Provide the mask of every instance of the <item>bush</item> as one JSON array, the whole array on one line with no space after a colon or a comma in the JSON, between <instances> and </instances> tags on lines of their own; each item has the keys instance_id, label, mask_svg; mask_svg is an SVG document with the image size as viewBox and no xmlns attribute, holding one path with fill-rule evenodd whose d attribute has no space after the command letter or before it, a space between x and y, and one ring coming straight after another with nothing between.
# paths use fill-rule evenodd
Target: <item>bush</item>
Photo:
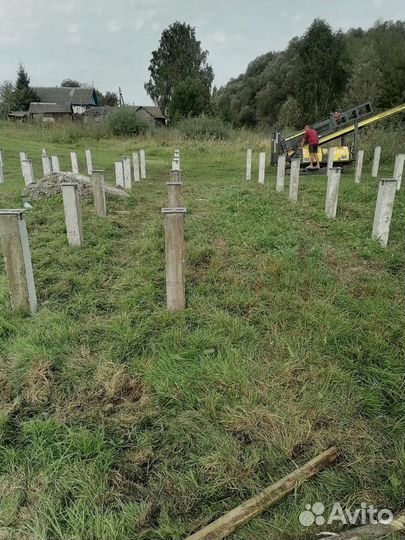
<instances>
[{"instance_id":1,"label":"bush","mask_svg":"<svg viewBox=\"0 0 405 540\"><path fill-rule=\"evenodd\" d=\"M176 127L181 134L192 139L210 139L221 140L229 138L231 133L231 129L230 125L225 123L218 118L203 115L198 117L190 118L179 121Z\"/></svg>"},{"instance_id":2,"label":"bush","mask_svg":"<svg viewBox=\"0 0 405 540\"><path fill-rule=\"evenodd\" d=\"M136 114L135 108L126 106L128 107L120 107L108 114L107 121L108 126L112 133L117 136L132 136L146 133L151 127Z\"/></svg>"},{"instance_id":3,"label":"bush","mask_svg":"<svg viewBox=\"0 0 405 540\"><path fill-rule=\"evenodd\" d=\"M278 124L281 128L292 127L296 128L301 127L302 121L302 111L299 104L295 98L289 95L288 97L281 107L279 113L278 120Z\"/></svg>"},{"instance_id":4,"label":"bush","mask_svg":"<svg viewBox=\"0 0 405 540\"><path fill-rule=\"evenodd\" d=\"M381 157L381 164L392 164L396 154L405 152L404 135L405 135L403 127L395 125L395 121L393 118L391 122L385 121L384 125L374 126L368 129L366 132L360 133L360 148L365 149L365 155L364 157L366 162L371 162L373 158L374 150L376 146L381 146L382 150Z\"/></svg>"}]
</instances>

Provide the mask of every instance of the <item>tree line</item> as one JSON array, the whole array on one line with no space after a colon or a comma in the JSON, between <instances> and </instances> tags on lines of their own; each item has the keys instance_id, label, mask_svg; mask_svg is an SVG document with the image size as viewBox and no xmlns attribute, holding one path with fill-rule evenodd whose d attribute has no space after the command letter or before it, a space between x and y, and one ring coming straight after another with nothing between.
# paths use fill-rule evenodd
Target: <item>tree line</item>
<instances>
[{"instance_id":1,"label":"tree line","mask_svg":"<svg viewBox=\"0 0 405 540\"><path fill-rule=\"evenodd\" d=\"M184 118L211 116L237 127L296 127L319 120L333 112L370 101L376 110L390 107L405 101L405 91L403 81L405 69L405 31L403 22L378 22L368 30L357 28L346 31L334 31L328 23L316 18L302 36L293 38L284 50L265 53L251 62L245 72L219 89L212 87L214 72L208 61L208 51L203 49L194 28L187 24L176 21L163 31L158 47L152 54L149 66L149 79L144 86L148 95L173 124ZM15 83L5 82L0 87L0 115L5 116L12 110L27 110L30 102L37 100L24 67L20 65ZM118 96L113 92L102 93L96 90L99 104L114 106L118 104ZM60 86L82 86L77 80L65 79Z\"/></svg>"},{"instance_id":2,"label":"tree line","mask_svg":"<svg viewBox=\"0 0 405 540\"><path fill-rule=\"evenodd\" d=\"M402 22L377 22L370 30L352 29L346 32L335 31L323 20L315 19L302 37L292 39L284 51L266 53L250 63L245 73L234 79L214 93L212 99L212 111L235 126L286 126L297 127L320 119L337 110L343 110L370 100L375 109L385 109L405 101L404 79L405 67L405 30Z\"/></svg>"},{"instance_id":3,"label":"tree line","mask_svg":"<svg viewBox=\"0 0 405 540\"><path fill-rule=\"evenodd\" d=\"M145 87L148 94L173 123L180 118L197 116L204 113L216 116L236 127L277 126L297 127L323 118L333 112L371 101L375 109L384 109L404 101L405 95L403 80L405 69L405 30L402 22L377 22L370 30L352 29L345 33L333 30L329 24L316 18L303 35L292 39L284 51L266 53L258 57L248 65L246 72L220 88L211 90L214 72L207 61L208 51L203 50L195 34L195 29L183 23L176 22L163 32L158 49L153 52L149 68L150 78Z\"/></svg>"}]
</instances>

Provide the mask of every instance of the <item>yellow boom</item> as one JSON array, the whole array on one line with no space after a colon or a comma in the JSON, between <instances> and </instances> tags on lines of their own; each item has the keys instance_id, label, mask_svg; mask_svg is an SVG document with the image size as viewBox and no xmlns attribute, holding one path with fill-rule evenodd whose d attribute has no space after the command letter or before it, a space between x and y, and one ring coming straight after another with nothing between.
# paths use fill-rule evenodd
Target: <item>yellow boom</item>
<instances>
[{"instance_id":1,"label":"yellow boom","mask_svg":"<svg viewBox=\"0 0 405 540\"><path fill-rule=\"evenodd\" d=\"M344 127L334 132L319 138L319 143L320 145L331 141L335 139L351 133L355 131L357 125L360 129L383 119L399 113L405 111L405 103L400 105L386 111L376 114L370 117L353 124ZM302 131L284 139L287 141L295 138L301 135L304 136L304 131Z\"/></svg>"}]
</instances>

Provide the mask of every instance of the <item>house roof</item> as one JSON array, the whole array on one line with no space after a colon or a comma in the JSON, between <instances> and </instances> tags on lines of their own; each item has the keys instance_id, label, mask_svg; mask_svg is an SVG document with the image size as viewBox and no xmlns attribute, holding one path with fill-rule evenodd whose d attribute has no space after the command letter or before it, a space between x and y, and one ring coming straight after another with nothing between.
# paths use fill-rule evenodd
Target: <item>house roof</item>
<instances>
[{"instance_id":1,"label":"house roof","mask_svg":"<svg viewBox=\"0 0 405 540\"><path fill-rule=\"evenodd\" d=\"M70 103L55 103L35 102L31 102L27 113L33 114L56 113L72 113L72 107Z\"/></svg>"},{"instance_id":2,"label":"house roof","mask_svg":"<svg viewBox=\"0 0 405 540\"><path fill-rule=\"evenodd\" d=\"M114 107L104 105L106 106L103 106L93 107L87 110L83 113L86 116L102 116L108 114L113 108Z\"/></svg>"},{"instance_id":3,"label":"house roof","mask_svg":"<svg viewBox=\"0 0 405 540\"><path fill-rule=\"evenodd\" d=\"M28 114L27 111L12 111L7 115L10 117L24 117Z\"/></svg>"},{"instance_id":4,"label":"house roof","mask_svg":"<svg viewBox=\"0 0 405 540\"><path fill-rule=\"evenodd\" d=\"M68 103L72 105L97 105L97 97L94 88L70 87L34 87L33 89L38 97L40 102L49 103Z\"/></svg>"},{"instance_id":5,"label":"house roof","mask_svg":"<svg viewBox=\"0 0 405 540\"><path fill-rule=\"evenodd\" d=\"M161 111L158 106L139 106L135 109L137 110L142 109L149 113L151 116L157 119L165 119L167 118Z\"/></svg>"}]
</instances>

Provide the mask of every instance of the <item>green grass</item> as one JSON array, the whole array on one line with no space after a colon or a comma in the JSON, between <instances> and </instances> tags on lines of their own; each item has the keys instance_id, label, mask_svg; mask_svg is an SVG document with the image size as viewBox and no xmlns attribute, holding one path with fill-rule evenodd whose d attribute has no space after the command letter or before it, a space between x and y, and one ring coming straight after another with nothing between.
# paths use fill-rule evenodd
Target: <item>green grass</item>
<instances>
[{"instance_id":1,"label":"green grass","mask_svg":"<svg viewBox=\"0 0 405 540\"><path fill-rule=\"evenodd\" d=\"M355 186L350 169L342 177L337 220L324 217L325 178L301 178L298 204L289 204L287 193L276 194L273 167L264 187L243 181L246 146L252 141L235 140L217 143L177 141L171 135L129 140L109 139L85 140L72 144L50 142L50 132L7 125L0 126L0 142L5 158L5 183L0 186L1 207L20 207L22 184L17 151L27 150L39 177L41 147L60 154L63 169L68 167L70 150L77 150L83 171L85 147L92 147L95 167L105 168L107 181L113 182L113 161L144 146L147 153L148 180L136 185L129 200L108 199L108 217L96 219L91 201L82 203L85 245L77 250L67 247L61 198L37 202L26 216L40 309L32 318L11 311L2 259L0 274L0 539L181 539L336 443L342 451L341 460L232 535L232 539L312 539L321 529L301 527L297 518L307 503L321 501L329 508L335 500L356 509L362 501L397 511L403 503L402 394L404 320L402 295L404 202L402 190L396 199L389 245L386 250L370 239L377 187L366 166L362 183ZM186 207L187 309L172 315L165 310L164 241L161 207L166 205L166 182L173 152L179 146L182 152L183 198ZM394 155L381 170L382 177L392 174ZM254 164L256 177L258 152L255 145Z\"/></svg>"}]
</instances>

